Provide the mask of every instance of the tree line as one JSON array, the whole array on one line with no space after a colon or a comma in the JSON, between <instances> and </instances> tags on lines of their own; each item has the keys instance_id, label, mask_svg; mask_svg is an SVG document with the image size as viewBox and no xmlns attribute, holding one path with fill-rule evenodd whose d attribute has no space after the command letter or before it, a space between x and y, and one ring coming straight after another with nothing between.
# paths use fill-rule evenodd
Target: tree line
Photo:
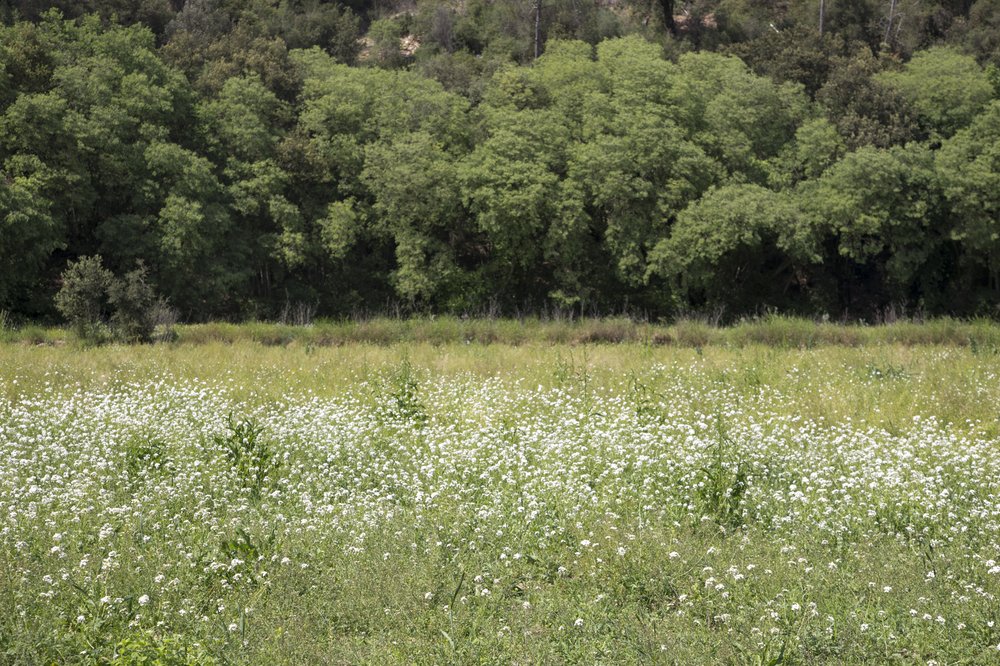
<instances>
[{"instance_id":1,"label":"tree line","mask_svg":"<svg viewBox=\"0 0 1000 666\"><path fill-rule=\"evenodd\" d=\"M327 317L394 308L418 312L511 313L552 307L600 314L631 309L656 317L701 310L867 316L889 306L958 315L1000 315L1000 1L662 2L492 1L392 3L297 0L103 0L90 3L0 0L0 309L26 319L54 318L61 277L78 259L99 257L109 277L140 275L187 320L273 317L290 303L310 303Z\"/></svg>"}]
</instances>

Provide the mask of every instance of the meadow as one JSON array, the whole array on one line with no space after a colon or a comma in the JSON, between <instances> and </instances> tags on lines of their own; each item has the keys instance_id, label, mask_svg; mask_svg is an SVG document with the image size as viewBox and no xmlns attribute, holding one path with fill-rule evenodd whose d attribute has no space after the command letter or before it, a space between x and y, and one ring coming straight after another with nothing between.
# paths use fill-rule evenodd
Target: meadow
<instances>
[{"instance_id":1,"label":"meadow","mask_svg":"<svg viewBox=\"0 0 1000 666\"><path fill-rule=\"evenodd\" d=\"M732 329L706 341L642 337L615 345L579 340L486 344L476 339L322 345L307 337L266 344L243 335L181 343L129 347L9 342L0 345L0 662L14 664L537 664L983 664L1000 662L1000 357L984 324L976 337L895 342L889 335L836 345L814 334L809 345L739 338Z\"/></svg>"}]
</instances>

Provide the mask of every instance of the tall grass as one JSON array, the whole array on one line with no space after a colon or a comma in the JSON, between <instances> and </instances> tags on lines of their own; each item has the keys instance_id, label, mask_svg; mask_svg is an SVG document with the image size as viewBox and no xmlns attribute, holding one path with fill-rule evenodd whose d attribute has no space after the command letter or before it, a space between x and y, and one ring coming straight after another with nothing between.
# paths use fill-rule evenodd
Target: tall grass
<instances>
[{"instance_id":1,"label":"tall grass","mask_svg":"<svg viewBox=\"0 0 1000 666\"><path fill-rule=\"evenodd\" d=\"M266 346L293 346L326 347L359 344L384 346L409 343L439 345L453 344L552 345L591 345L630 344L692 348L712 346L740 348L758 345L784 349L806 349L821 346L855 347L881 345L970 347L978 351L1000 350L1000 322L985 319L969 320L942 318L920 321L898 321L878 325L822 322L801 318L770 316L721 327L697 318L684 318L671 323L654 323L622 317L583 319L469 319L447 316L415 318L377 318L361 320L320 320L307 325L266 322L233 323L221 322L178 325L172 344L187 345L254 343ZM0 328L0 342L34 345L80 344L69 330L30 325L16 328L8 323Z\"/></svg>"},{"instance_id":2,"label":"tall grass","mask_svg":"<svg viewBox=\"0 0 1000 666\"><path fill-rule=\"evenodd\" d=\"M357 382L381 383L386 374L406 365L433 376L473 375L482 379L516 378L530 386L619 386L661 364L674 373L696 373L708 382L753 394L766 385L783 395L794 395L803 418L863 420L894 428L932 407L939 417L954 423L995 421L1000 387L992 378L1000 357L993 347L887 344L864 346L826 345L781 348L765 344L691 346L639 344L610 345L540 344L505 345L408 343L404 344L356 343L333 346L308 345L297 340L285 346L265 346L251 339L233 339L227 342L79 348L72 344L0 345L0 396L16 396L35 391L103 390L126 384L148 382L160 377L209 382L225 379L237 397L279 401L291 393L335 397ZM820 381L824 376L841 378L834 382Z\"/></svg>"}]
</instances>

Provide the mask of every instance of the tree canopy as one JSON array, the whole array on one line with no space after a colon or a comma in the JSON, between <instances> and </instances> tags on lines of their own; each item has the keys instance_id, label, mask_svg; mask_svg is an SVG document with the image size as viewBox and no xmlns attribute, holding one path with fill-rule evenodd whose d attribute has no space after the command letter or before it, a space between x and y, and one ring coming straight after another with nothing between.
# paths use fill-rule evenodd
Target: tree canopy
<instances>
[{"instance_id":1,"label":"tree canopy","mask_svg":"<svg viewBox=\"0 0 1000 666\"><path fill-rule=\"evenodd\" d=\"M135 275L188 319L273 317L290 303L309 303L326 317L387 310L469 313L560 308L599 313L634 308L654 318L707 307L735 316L774 310L868 317L890 306L961 315L1000 316L1000 51L992 35L1000 17L996 0L908 3L901 13L872 0L827 3L821 35L816 2L521 2L261 0L0 0L0 309L25 319L55 319L61 273L85 257L116 275Z\"/></svg>"}]
</instances>

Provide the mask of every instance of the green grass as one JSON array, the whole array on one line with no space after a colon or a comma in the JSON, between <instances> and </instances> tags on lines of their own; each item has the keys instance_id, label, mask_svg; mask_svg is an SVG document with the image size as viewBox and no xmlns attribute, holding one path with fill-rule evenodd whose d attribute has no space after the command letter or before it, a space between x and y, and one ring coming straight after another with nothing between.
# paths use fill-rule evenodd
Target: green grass
<instances>
[{"instance_id":1,"label":"green grass","mask_svg":"<svg viewBox=\"0 0 1000 666\"><path fill-rule=\"evenodd\" d=\"M178 344L81 348L76 343L0 344L0 663L454 664L487 663L839 664L996 663L1000 641L1000 454L1000 357L990 343L993 324L950 322L848 328L777 319L720 330L689 321L656 332L671 339L630 338L645 325L628 322L485 322L383 322L380 339L332 344L301 336L364 329L362 324L286 329L266 325L185 327ZM528 332L513 344L452 338L495 326ZM419 341L393 345L402 328Z\"/></svg>"},{"instance_id":2,"label":"green grass","mask_svg":"<svg viewBox=\"0 0 1000 666\"><path fill-rule=\"evenodd\" d=\"M0 392L12 400L38 392L55 393L79 390L109 390L161 376L208 383L227 382L230 392L241 399L278 400L287 395L308 393L333 398L361 382L373 381L406 363L433 377L465 376L515 378L526 384L550 388L587 377L592 386L616 385L630 377L643 377L654 364L667 364L673 377L699 376L711 387L723 386L752 397L761 387L796 396L796 411L804 417L863 420L882 426L903 423L929 411L950 423L996 420L1000 391L993 377L1000 368L1000 352L974 347L881 345L855 347L829 346L784 349L758 344L735 347L658 347L641 344L603 345L398 344L394 345L360 344L322 347L294 344L279 348L242 340L229 343L211 342L195 345L111 346L81 349L73 345L0 345Z\"/></svg>"},{"instance_id":3,"label":"green grass","mask_svg":"<svg viewBox=\"0 0 1000 666\"><path fill-rule=\"evenodd\" d=\"M709 346L738 347L761 345L785 349L836 346L855 347L881 345L973 347L978 350L1000 349L1000 324L990 320L931 319L925 322L903 321L877 325L821 322L782 316L770 316L721 327L696 319L682 319L670 324L657 324L625 318L581 319L464 319L448 316L404 319L379 318L344 321L320 320L306 327L264 322L236 324L221 322L177 325L175 344L186 345L250 342L266 346L297 346L322 347L360 344L386 346L408 343L444 344L563 345L612 344L628 343L659 346L699 348ZM0 327L0 342L35 345L82 345L68 329L33 326L17 327L6 324Z\"/></svg>"}]
</instances>

